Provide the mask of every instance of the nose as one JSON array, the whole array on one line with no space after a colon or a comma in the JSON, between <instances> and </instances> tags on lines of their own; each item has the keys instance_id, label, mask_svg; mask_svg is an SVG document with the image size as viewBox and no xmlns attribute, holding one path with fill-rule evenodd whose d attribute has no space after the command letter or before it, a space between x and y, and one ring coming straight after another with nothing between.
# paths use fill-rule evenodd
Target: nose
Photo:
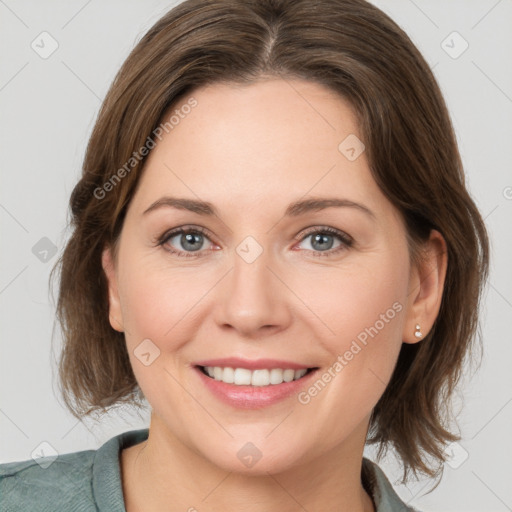
<instances>
[{"instance_id":1,"label":"nose","mask_svg":"<svg viewBox=\"0 0 512 512\"><path fill-rule=\"evenodd\" d=\"M292 316L289 302L291 294L282 280L278 277L279 273L264 252L255 261L249 262L240 257L238 253L234 253L233 267L224 280L222 291L216 310L216 322L224 330L231 329L237 331L239 335L248 338L255 338L279 332L287 328L291 321Z\"/></svg>"}]
</instances>

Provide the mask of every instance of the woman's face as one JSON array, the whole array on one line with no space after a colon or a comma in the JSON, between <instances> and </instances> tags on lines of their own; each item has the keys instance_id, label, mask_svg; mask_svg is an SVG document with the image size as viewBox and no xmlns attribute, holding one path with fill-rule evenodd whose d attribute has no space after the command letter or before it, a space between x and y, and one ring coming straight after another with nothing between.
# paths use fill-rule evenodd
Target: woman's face
<instances>
[{"instance_id":1,"label":"woman's face","mask_svg":"<svg viewBox=\"0 0 512 512\"><path fill-rule=\"evenodd\" d=\"M318 84L297 80L285 81L276 79L245 86L212 85L193 92L197 105L183 113L150 154L122 230L114 273L109 266L110 251L105 252L103 261L110 283L111 326L124 332L134 374L164 435L218 466L231 471L276 472L340 449L361 451L372 410L390 379L402 342L414 342L416 278L410 263L404 225L400 215L379 189L371 175L354 114L348 103ZM317 368L295 381L285 382L302 374L293 370ZM203 366L212 366L213 378L204 374Z\"/></svg>"}]
</instances>

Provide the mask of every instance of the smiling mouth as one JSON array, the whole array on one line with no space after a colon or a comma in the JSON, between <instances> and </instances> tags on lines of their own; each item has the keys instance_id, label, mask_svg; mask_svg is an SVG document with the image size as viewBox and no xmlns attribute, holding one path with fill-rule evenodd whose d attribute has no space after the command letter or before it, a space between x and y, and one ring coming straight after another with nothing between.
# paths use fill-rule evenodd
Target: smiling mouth
<instances>
[{"instance_id":1,"label":"smiling mouth","mask_svg":"<svg viewBox=\"0 0 512 512\"><path fill-rule=\"evenodd\" d=\"M198 366L202 373L214 380L237 386L249 385L257 387L261 387L281 384L298 380L302 378L313 371L318 369L317 367L311 368L305 368L296 370L292 369L282 369L278 368L249 370L245 368L239 368L211 366Z\"/></svg>"}]
</instances>

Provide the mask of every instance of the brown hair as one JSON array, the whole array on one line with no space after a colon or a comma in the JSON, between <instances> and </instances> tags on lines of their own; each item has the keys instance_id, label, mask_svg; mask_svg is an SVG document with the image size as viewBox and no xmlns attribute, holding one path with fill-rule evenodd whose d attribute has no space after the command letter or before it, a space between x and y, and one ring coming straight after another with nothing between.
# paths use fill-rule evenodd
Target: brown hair
<instances>
[{"instance_id":1,"label":"brown hair","mask_svg":"<svg viewBox=\"0 0 512 512\"><path fill-rule=\"evenodd\" d=\"M136 403L141 394L130 364L123 334L113 330L109 323L107 283L101 264L102 249L109 244L116 248L125 213L140 178L145 158L130 161L171 107L197 87L217 82L250 84L264 77L306 79L326 86L348 100L357 114L372 175L389 201L399 209L405 219L413 260L433 227L447 240L448 266L440 312L431 331L419 344L403 344L392 379L372 414L368 442L380 445L379 455L393 445L404 464L404 481L409 470L435 475L426 458L442 463L444 444L459 438L448 430L446 402L453 392L478 331L477 319L481 292L488 273L488 238L482 218L465 187L463 169L447 108L431 70L408 36L385 14L364 0L186 0L163 16L136 45L117 75L103 103L87 147L82 175L70 198L72 234L53 272L60 267L60 283L57 312L64 339L58 373L66 406L78 418L123 402ZM131 168L104 193L104 184L129 160Z\"/></svg>"}]
</instances>

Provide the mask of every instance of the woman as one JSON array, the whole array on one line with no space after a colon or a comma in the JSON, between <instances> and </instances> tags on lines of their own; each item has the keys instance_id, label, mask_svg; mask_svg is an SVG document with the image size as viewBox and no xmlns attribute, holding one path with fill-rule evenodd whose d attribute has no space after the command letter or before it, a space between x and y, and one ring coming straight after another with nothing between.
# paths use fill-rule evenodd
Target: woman
<instances>
[{"instance_id":1,"label":"woman","mask_svg":"<svg viewBox=\"0 0 512 512\"><path fill-rule=\"evenodd\" d=\"M82 177L72 194L73 233L60 261L59 317L65 341L59 371L66 403L77 418L122 402L151 404L151 426L114 437L99 449L62 455L45 468L32 460L1 465L1 487L6 509L105 510L391 511L408 510L377 465L362 456L365 443L394 448L403 462L404 479L413 474L440 475L444 446L457 438L446 426L446 405L475 336L479 297L488 269L488 241L483 221L464 185L463 170L447 109L431 71L406 34L382 12L363 0L271 0L228 2L187 0L168 12L143 38L124 63L103 104L87 149Z\"/></svg>"}]
</instances>

